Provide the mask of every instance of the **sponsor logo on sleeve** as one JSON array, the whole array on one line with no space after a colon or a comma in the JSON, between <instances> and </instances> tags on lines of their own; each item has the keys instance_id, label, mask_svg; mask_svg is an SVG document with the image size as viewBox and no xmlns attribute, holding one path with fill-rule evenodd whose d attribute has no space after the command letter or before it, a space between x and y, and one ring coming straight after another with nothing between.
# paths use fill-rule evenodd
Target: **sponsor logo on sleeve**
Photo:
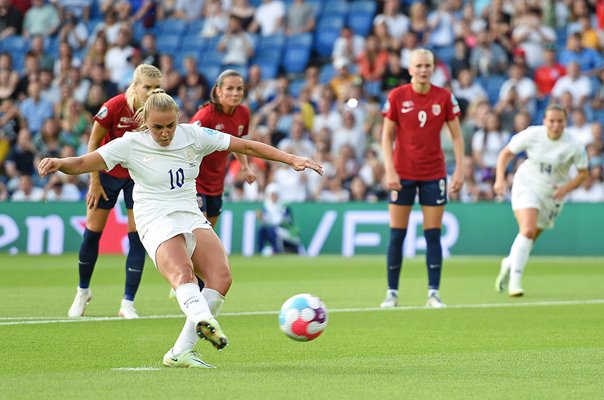
<instances>
[{"instance_id":1,"label":"sponsor logo on sleeve","mask_svg":"<svg viewBox=\"0 0 604 400\"><path fill-rule=\"evenodd\" d=\"M96 118L100 119L104 119L108 114L108 110L106 106L103 106L98 112L96 115Z\"/></svg>"}]
</instances>

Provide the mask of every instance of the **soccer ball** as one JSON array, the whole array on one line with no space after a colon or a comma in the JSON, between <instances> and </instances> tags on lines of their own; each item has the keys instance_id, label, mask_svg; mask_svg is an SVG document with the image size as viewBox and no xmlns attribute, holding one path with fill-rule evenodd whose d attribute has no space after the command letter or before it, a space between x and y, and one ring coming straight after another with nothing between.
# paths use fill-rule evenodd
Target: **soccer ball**
<instances>
[{"instance_id":1,"label":"soccer ball","mask_svg":"<svg viewBox=\"0 0 604 400\"><path fill-rule=\"evenodd\" d=\"M281 330L289 337L295 340L304 342L313 340L319 336L327 326L328 316L324 303L317 297L310 294L298 294L285 301L281 308L279 315L279 322Z\"/></svg>"}]
</instances>

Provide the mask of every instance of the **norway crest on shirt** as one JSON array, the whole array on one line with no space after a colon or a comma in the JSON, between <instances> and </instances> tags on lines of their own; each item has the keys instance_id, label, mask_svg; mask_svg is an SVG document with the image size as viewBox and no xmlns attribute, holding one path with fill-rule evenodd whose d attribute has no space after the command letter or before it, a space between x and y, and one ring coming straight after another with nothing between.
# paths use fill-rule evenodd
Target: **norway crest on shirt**
<instances>
[{"instance_id":1,"label":"norway crest on shirt","mask_svg":"<svg viewBox=\"0 0 604 400\"><path fill-rule=\"evenodd\" d=\"M441 111L441 107L440 104L433 104L432 107L432 113L436 116L440 115Z\"/></svg>"},{"instance_id":2,"label":"norway crest on shirt","mask_svg":"<svg viewBox=\"0 0 604 400\"><path fill-rule=\"evenodd\" d=\"M240 136L242 135L244 130L244 126L243 125L239 125L238 128L238 135Z\"/></svg>"}]
</instances>

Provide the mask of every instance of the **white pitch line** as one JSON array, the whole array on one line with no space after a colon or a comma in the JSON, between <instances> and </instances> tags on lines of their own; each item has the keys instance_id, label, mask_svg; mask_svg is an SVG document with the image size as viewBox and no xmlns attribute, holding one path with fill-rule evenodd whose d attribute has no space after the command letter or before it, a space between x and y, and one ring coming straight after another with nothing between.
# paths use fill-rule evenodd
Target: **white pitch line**
<instances>
[{"instance_id":1,"label":"white pitch line","mask_svg":"<svg viewBox=\"0 0 604 400\"><path fill-rule=\"evenodd\" d=\"M443 310L452 309L470 309L493 308L533 307L554 306L579 305L593 305L604 304L604 299L588 299L584 300L572 300L524 302L494 303L472 304L449 305ZM107 321L122 321L121 317L93 317L71 318L62 318L48 319L52 317L4 317L12 321L0 322L0 326L24 325L39 324L62 323L90 322ZM392 309L383 309L379 307L353 308L328 309L328 313L362 312L373 311L383 311L387 312L400 311L433 310L425 306L400 306ZM252 311L248 312L226 312L219 315L222 317L234 316L271 315L277 315L279 311ZM138 320L153 319L160 319L183 318L183 314L176 314L172 315L160 315L142 316Z\"/></svg>"},{"instance_id":2,"label":"white pitch line","mask_svg":"<svg viewBox=\"0 0 604 400\"><path fill-rule=\"evenodd\" d=\"M158 371L162 369L163 368L147 367L125 367L123 368L111 368L112 371Z\"/></svg>"}]
</instances>

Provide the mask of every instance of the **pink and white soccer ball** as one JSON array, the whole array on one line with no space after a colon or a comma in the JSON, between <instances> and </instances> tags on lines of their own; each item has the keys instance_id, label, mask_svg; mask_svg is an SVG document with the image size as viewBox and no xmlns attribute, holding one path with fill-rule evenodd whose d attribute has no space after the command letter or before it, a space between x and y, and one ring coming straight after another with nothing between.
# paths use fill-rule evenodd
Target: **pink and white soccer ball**
<instances>
[{"instance_id":1,"label":"pink and white soccer ball","mask_svg":"<svg viewBox=\"0 0 604 400\"><path fill-rule=\"evenodd\" d=\"M286 300L282 306L279 315L279 322L281 330L289 337L298 341L310 341L315 339L323 332L327 325L328 319L327 311L325 305L318 297L306 293L293 296Z\"/></svg>"}]
</instances>

